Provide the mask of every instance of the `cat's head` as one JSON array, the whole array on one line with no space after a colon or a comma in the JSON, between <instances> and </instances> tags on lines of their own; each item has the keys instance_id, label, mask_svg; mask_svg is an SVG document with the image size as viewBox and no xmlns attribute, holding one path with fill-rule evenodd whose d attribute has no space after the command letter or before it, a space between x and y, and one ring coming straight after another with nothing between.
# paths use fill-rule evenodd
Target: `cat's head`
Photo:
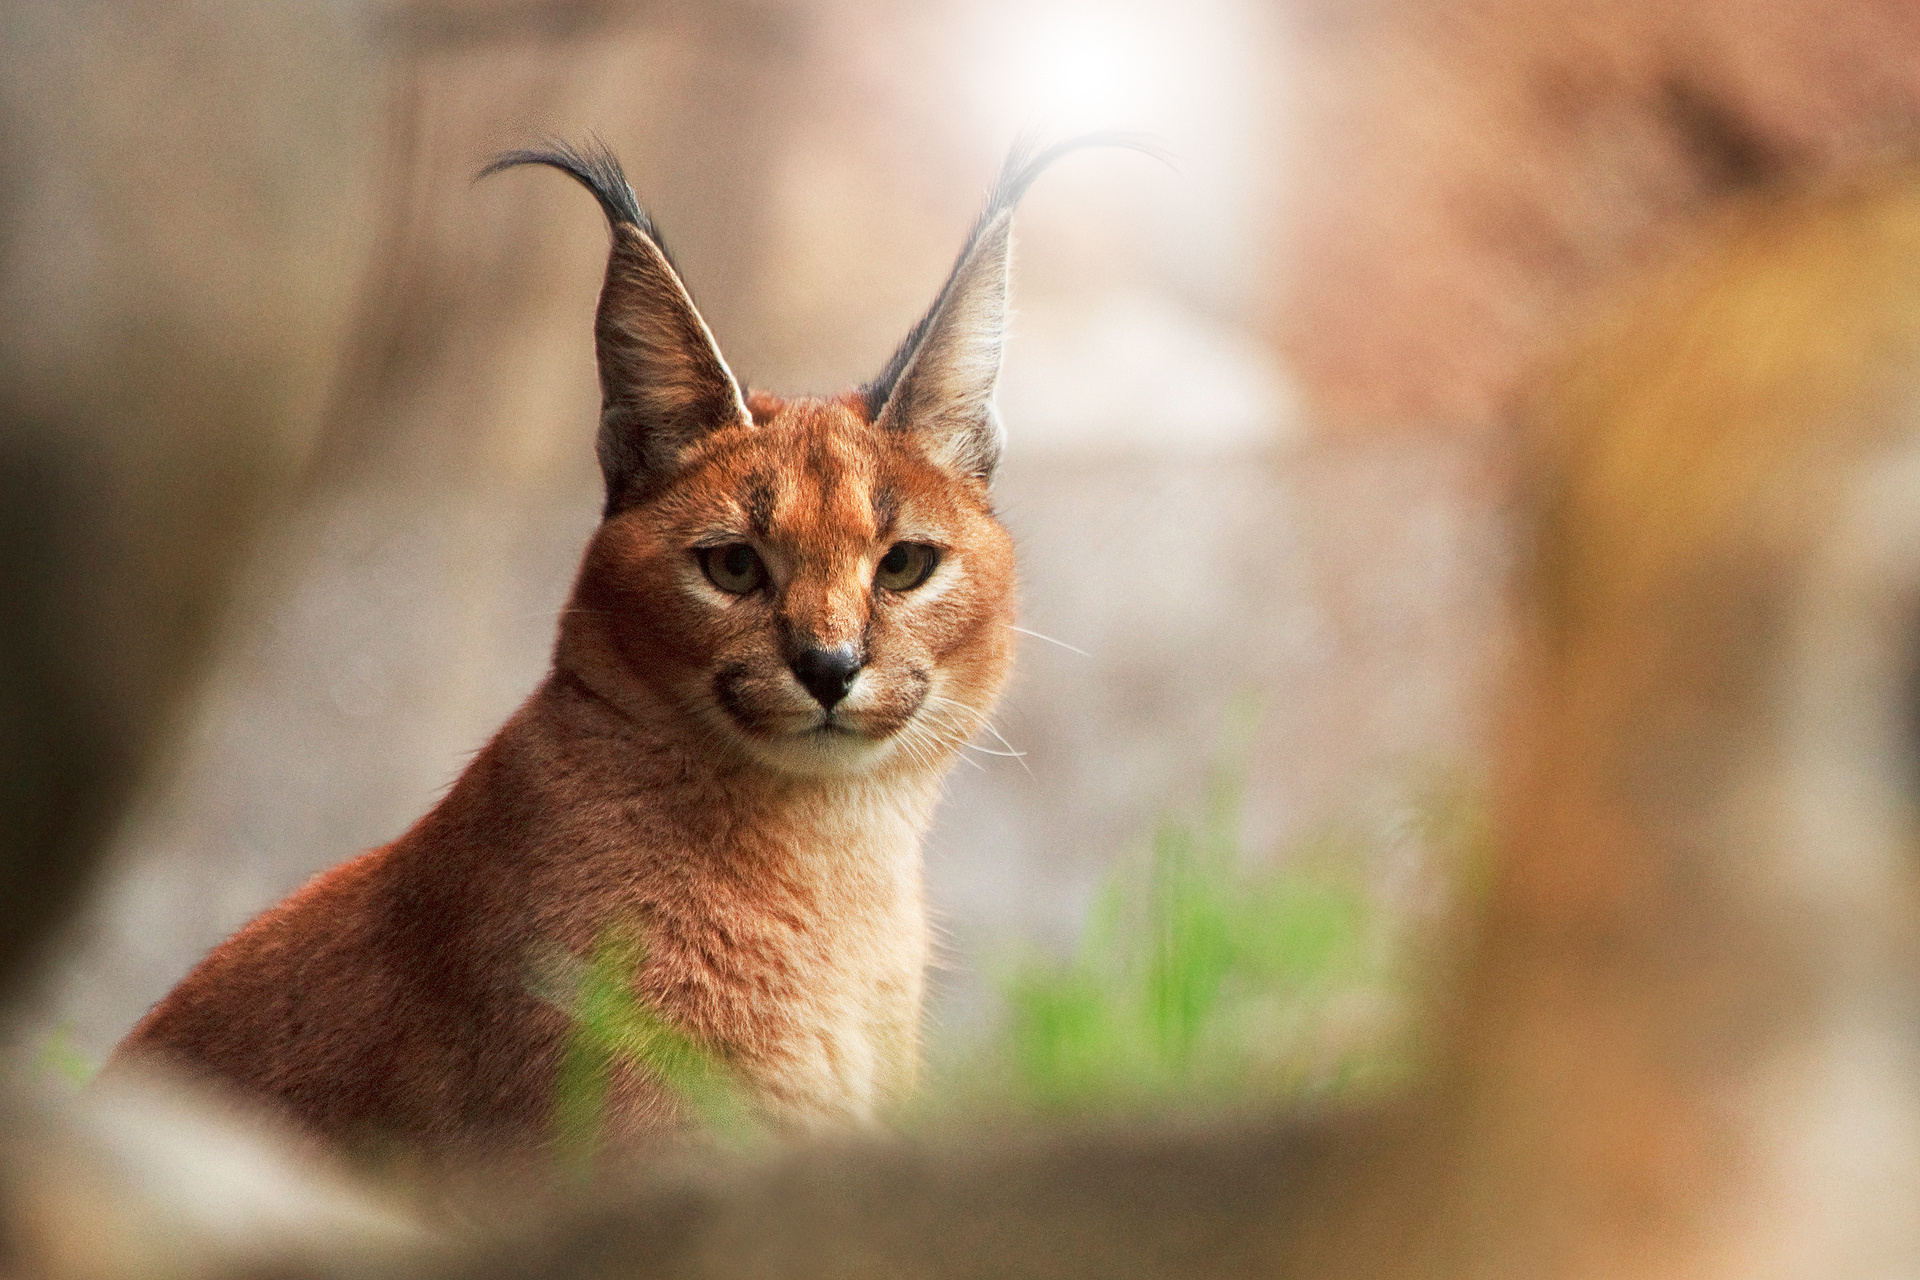
<instances>
[{"instance_id":1,"label":"cat's head","mask_svg":"<svg viewBox=\"0 0 1920 1280\"><path fill-rule=\"evenodd\" d=\"M606 484L605 520L593 539L562 630L558 661L618 705L636 687L710 748L795 774L853 774L888 762L937 769L983 724L1011 662L1014 583L1012 543L992 512L989 487L1003 438L992 400L1005 328L1011 211L1033 177L1067 149L1130 140L1093 134L1034 156L1016 148L939 296L872 384L835 398L744 395L611 154L560 147L503 155L486 172L523 163L559 167L594 192L612 224L613 244L595 328L604 404L597 449Z\"/></svg>"}]
</instances>

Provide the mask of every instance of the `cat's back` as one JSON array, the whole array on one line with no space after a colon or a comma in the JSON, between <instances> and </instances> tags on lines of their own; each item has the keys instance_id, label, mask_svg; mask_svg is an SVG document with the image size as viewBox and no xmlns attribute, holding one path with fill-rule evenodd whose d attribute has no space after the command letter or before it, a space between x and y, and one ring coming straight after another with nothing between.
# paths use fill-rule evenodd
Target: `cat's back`
<instances>
[{"instance_id":1,"label":"cat's back","mask_svg":"<svg viewBox=\"0 0 1920 1280\"><path fill-rule=\"evenodd\" d=\"M301 1071L336 1070L366 1042L346 1033L349 1027L375 1025L399 999L397 975L379 961L378 930L390 884L393 845L374 849L319 874L215 948L140 1021L116 1049L111 1067L132 1059L157 1059L174 1069L252 1086L247 1091L275 1092Z\"/></svg>"},{"instance_id":2,"label":"cat's back","mask_svg":"<svg viewBox=\"0 0 1920 1280\"><path fill-rule=\"evenodd\" d=\"M111 1071L142 1063L218 1084L287 1114L309 1131L354 1148L402 1137L418 1146L470 1131L476 1089L488 1093L489 1127L537 1124L533 1105L513 1107L506 1098L537 1093L522 1079L524 1061L558 1050L559 1017L544 1037L537 1025L544 1010L521 992L508 990L493 1019L515 1018L513 1081L476 1068L494 1039L473 1007L487 999L484 976L463 956L436 950L433 938L407 921L425 906L413 864L424 854L418 830L322 873L216 948L127 1035L108 1064Z\"/></svg>"}]
</instances>

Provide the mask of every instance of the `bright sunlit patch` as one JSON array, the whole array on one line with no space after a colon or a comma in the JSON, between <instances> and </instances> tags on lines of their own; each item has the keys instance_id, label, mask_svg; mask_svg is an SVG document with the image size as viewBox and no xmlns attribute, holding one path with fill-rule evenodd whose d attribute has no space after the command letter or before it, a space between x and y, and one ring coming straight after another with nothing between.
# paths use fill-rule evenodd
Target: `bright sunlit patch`
<instances>
[{"instance_id":1,"label":"bright sunlit patch","mask_svg":"<svg viewBox=\"0 0 1920 1280\"><path fill-rule=\"evenodd\" d=\"M1136 16L1085 9L1044 15L1016 35L1018 82L1014 89L1029 111L1059 127L1073 128L1119 124L1137 127L1159 125L1173 98L1181 45Z\"/></svg>"}]
</instances>

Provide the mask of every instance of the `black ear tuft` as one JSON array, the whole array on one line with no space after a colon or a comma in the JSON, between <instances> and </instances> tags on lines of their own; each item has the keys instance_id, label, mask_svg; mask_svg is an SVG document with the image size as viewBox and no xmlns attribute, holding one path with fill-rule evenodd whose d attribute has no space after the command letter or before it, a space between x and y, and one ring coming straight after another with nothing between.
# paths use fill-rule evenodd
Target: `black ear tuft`
<instances>
[{"instance_id":1,"label":"black ear tuft","mask_svg":"<svg viewBox=\"0 0 1920 1280\"><path fill-rule=\"evenodd\" d=\"M561 143L505 153L486 166L477 177L524 165L545 165L567 173L594 195L610 223L613 243L596 318L596 344L603 400L597 451L607 488L606 515L611 515L640 498L673 473L704 435L726 426L752 424L740 390L658 236L611 151L597 141L584 150Z\"/></svg>"},{"instance_id":2,"label":"black ear tuft","mask_svg":"<svg viewBox=\"0 0 1920 1280\"><path fill-rule=\"evenodd\" d=\"M595 138L586 148L576 148L562 141L551 141L543 147L510 151L497 156L476 175L475 182L509 168L527 165L544 165L567 173L594 195L611 225L634 225L658 245L659 240L651 219L641 207L618 161L603 142Z\"/></svg>"},{"instance_id":3,"label":"black ear tuft","mask_svg":"<svg viewBox=\"0 0 1920 1280\"><path fill-rule=\"evenodd\" d=\"M1020 139L1010 151L984 207L934 303L892 355L880 375L861 389L870 418L888 429L927 433L930 453L955 473L989 480L1001 453L1001 430L991 399L999 370L1005 325L1011 215L1027 188L1054 162L1073 151L1096 147L1124 147L1167 161L1166 153L1141 134L1107 131L1079 135L1040 151L1032 134Z\"/></svg>"}]
</instances>

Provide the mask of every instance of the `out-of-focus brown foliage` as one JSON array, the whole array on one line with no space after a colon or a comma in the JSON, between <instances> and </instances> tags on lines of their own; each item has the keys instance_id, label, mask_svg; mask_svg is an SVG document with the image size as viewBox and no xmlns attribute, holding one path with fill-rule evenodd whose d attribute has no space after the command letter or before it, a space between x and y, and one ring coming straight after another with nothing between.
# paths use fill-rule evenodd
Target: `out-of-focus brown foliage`
<instances>
[{"instance_id":1,"label":"out-of-focus brown foliage","mask_svg":"<svg viewBox=\"0 0 1920 1280\"><path fill-rule=\"evenodd\" d=\"M1873 1275L1909 1270L1920 1253L1920 1050L1910 1033L1920 1002L1920 773L1913 703L1920 619L1920 184L1909 174L1822 196L1758 199L1719 218L1706 243L1623 297L1533 403L1538 541L1529 583L1534 631L1530 678L1517 682L1506 776L1504 848L1467 1015L1465 1063L1497 1126L1475 1149L1481 1169L1515 1166L1486 1202L1501 1213L1572 1224L1559 1244L1616 1272Z\"/></svg>"},{"instance_id":2,"label":"out-of-focus brown foliage","mask_svg":"<svg viewBox=\"0 0 1920 1280\"><path fill-rule=\"evenodd\" d=\"M1920 112L1920 10L1902 0L1684 0L1451 0L1433 4L1304 4L1293 9L1306 77L1296 96L1303 151L1277 238L1283 281L1273 312L1275 331L1323 425L1352 432L1407 429L1483 432L1509 412L1519 376L1626 264L1643 262L1684 236L1730 194L1815 183L1915 154Z\"/></svg>"}]
</instances>

